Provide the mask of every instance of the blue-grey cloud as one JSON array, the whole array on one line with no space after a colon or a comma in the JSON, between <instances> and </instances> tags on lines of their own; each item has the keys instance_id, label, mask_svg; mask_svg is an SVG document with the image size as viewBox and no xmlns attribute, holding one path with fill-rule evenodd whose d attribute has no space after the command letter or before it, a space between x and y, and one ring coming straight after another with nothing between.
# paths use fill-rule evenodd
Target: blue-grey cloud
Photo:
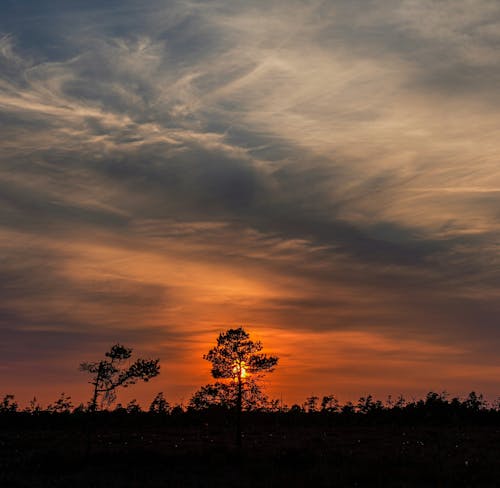
<instances>
[{"instance_id":1,"label":"blue-grey cloud","mask_svg":"<svg viewBox=\"0 0 500 488\"><path fill-rule=\"evenodd\" d=\"M490 346L499 342L496 333L500 178L497 143L500 8L489 1L420 2L302 1L244 2L152 1L146 7L135 0L116 2L5 2L0 23L0 173L1 325L11 335L50 332L92 335L97 320L106 325L94 334L105 341L108 328L131 338L131 323L144 316L144 331L162 325L165 338L185 320L185 329L175 340L192 338L194 321L213 323L216 307L224 305L236 318L248 317L258 324L299 331L376 330L395 337L407 334L442 342L474 344L468 360L482 352L492 358ZM212 273L219 289L211 293L202 276ZM232 278L233 296L219 283ZM149 331L140 342L152 340Z\"/></svg>"}]
</instances>

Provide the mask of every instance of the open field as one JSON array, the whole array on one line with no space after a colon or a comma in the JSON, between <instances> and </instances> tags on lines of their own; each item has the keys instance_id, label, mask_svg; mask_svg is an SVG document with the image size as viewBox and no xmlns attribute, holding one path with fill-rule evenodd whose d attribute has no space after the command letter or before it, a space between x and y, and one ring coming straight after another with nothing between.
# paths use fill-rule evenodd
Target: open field
<instances>
[{"instance_id":1,"label":"open field","mask_svg":"<svg viewBox=\"0 0 500 488\"><path fill-rule=\"evenodd\" d=\"M336 424L330 421L308 421L306 417L292 420L273 416L249 416L244 419L244 436L241 450L234 447L234 435L230 419L155 418L144 415L120 417L107 416L100 418L91 426L85 418L14 418L9 422L3 420L0 441L0 486L7 488L36 487L234 487L317 486L497 486L500 476L500 425L393 425L373 425L366 423Z\"/></svg>"}]
</instances>

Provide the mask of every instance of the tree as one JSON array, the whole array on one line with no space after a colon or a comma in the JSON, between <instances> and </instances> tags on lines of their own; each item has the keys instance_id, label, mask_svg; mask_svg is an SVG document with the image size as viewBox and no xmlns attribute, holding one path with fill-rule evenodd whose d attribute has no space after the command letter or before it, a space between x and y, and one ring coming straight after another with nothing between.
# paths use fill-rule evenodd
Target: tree
<instances>
[{"instance_id":1,"label":"tree","mask_svg":"<svg viewBox=\"0 0 500 488\"><path fill-rule=\"evenodd\" d=\"M34 396L29 402L28 406L23 411L31 415L35 415L40 413L42 412L42 408L40 404L38 402L36 397Z\"/></svg>"},{"instance_id":2,"label":"tree","mask_svg":"<svg viewBox=\"0 0 500 488\"><path fill-rule=\"evenodd\" d=\"M309 413L314 413L318 410L317 409L319 398L318 396L313 395L311 396L306 398L306 401L304 405L304 409Z\"/></svg>"},{"instance_id":3,"label":"tree","mask_svg":"<svg viewBox=\"0 0 500 488\"><path fill-rule=\"evenodd\" d=\"M246 378L250 375L254 375L254 379L273 371L278 362L278 356L269 356L260 352L263 348L261 341L251 341L249 334L240 326L236 329L230 329L220 334L215 347L209 350L208 354L204 355L204 359L212 363L212 376L216 379L229 379L236 384L235 406L237 416L236 427L236 437L238 446L241 445L241 420L242 402L244 390L248 390L252 385Z\"/></svg>"},{"instance_id":4,"label":"tree","mask_svg":"<svg viewBox=\"0 0 500 488\"><path fill-rule=\"evenodd\" d=\"M149 413L161 414L165 415L169 413L171 409L169 403L165 398L163 392L159 392L155 397L151 403L149 407Z\"/></svg>"},{"instance_id":5,"label":"tree","mask_svg":"<svg viewBox=\"0 0 500 488\"><path fill-rule=\"evenodd\" d=\"M129 414L137 414L142 412L142 408L141 407L138 403L136 399L133 399L127 404L126 408L126 412Z\"/></svg>"},{"instance_id":6,"label":"tree","mask_svg":"<svg viewBox=\"0 0 500 488\"><path fill-rule=\"evenodd\" d=\"M234 396L231 394L230 389L231 385L220 382L214 383L203 386L197 391L193 395L190 400L188 406L189 410L201 411L216 407L228 409L233 403Z\"/></svg>"},{"instance_id":7,"label":"tree","mask_svg":"<svg viewBox=\"0 0 500 488\"><path fill-rule=\"evenodd\" d=\"M358 413L366 414L375 411L379 411L383 409L383 403L379 400L374 400L372 395L370 394L365 397L361 397L358 401L357 408Z\"/></svg>"},{"instance_id":8,"label":"tree","mask_svg":"<svg viewBox=\"0 0 500 488\"><path fill-rule=\"evenodd\" d=\"M323 397L321 403L321 411L331 413L338 412L340 408L339 403L335 396L332 394L324 396Z\"/></svg>"},{"instance_id":9,"label":"tree","mask_svg":"<svg viewBox=\"0 0 500 488\"><path fill-rule=\"evenodd\" d=\"M14 395L10 394L6 394L0 403L0 413L16 413L18 409L18 404L15 400L15 399Z\"/></svg>"},{"instance_id":10,"label":"tree","mask_svg":"<svg viewBox=\"0 0 500 488\"><path fill-rule=\"evenodd\" d=\"M105 353L106 359L97 362L87 363L81 363L80 370L91 374L93 379L89 382L93 387L93 393L89 408L90 412L95 412L97 408L99 396L102 396L101 404L110 404L116 399L116 389L119 387L127 387L139 381L148 381L159 374L159 359L150 360L138 359L128 367L123 363L131 358L132 350L117 343L111 347L110 351Z\"/></svg>"},{"instance_id":11,"label":"tree","mask_svg":"<svg viewBox=\"0 0 500 488\"><path fill-rule=\"evenodd\" d=\"M63 391L58 399L54 404L49 404L47 408L48 412L57 414L62 413L66 414L70 412L73 406L71 399L71 396L67 396Z\"/></svg>"},{"instance_id":12,"label":"tree","mask_svg":"<svg viewBox=\"0 0 500 488\"><path fill-rule=\"evenodd\" d=\"M466 408L476 412L486 407L486 403L482 394L477 395L473 390L464 401L463 404Z\"/></svg>"}]
</instances>

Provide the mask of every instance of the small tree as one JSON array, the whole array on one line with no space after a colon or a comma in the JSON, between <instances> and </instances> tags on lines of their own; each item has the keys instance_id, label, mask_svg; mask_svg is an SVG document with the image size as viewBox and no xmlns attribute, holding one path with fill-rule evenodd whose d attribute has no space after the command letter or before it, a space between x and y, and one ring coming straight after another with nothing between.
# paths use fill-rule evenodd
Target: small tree
<instances>
[{"instance_id":1,"label":"small tree","mask_svg":"<svg viewBox=\"0 0 500 488\"><path fill-rule=\"evenodd\" d=\"M311 396L306 398L305 404L304 405L304 409L309 413L313 413L317 412L318 408L317 409L318 405L319 397L317 396L313 395Z\"/></svg>"},{"instance_id":2,"label":"small tree","mask_svg":"<svg viewBox=\"0 0 500 488\"><path fill-rule=\"evenodd\" d=\"M15 399L14 395L10 394L6 394L0 403L0 413L13 413L17 412L18 408L18 404L15 400Z\"/></svg>"},{"instance_id":3,"label":"small tree","mask_svg":"<svg viewBox=\"0 0 500 488\"><path fill-rule=\"evenodd\" d=\"M73 406L71 399L71 396L67 396L63 391L58 399L54 404L49 404L47 408L48 412L57 414L62 413L70 413Z\"/></svg>"},{"instance_id":4,"label":"small tree","mask_svg":"<svg viewBox=\"0 0 500 488\"><path fill-rule=\"evenodd\" d=\"M357 404L356 408L358 413L366 414L374 411L378 411L383 409L383 403L379 400L374 400L372 395L370 394L365 397L360 397Z\"/></svg>"},{"instance_id":5,"label":"small tree","mask_svg":"<svg viewBox=\"0 0 500 488\"><path fill-rule=\"evenodd\" d=\"M248 375L254 375L258 377L268 372L272 372L279 361L277 356L268 356L260 352L263 348L260 341L252 341L248 333L241 327L235 329L230 329L220 334L215 347L209 350L208 354L204 355L204 359L212 363L212 376L216 379L231 379L236 385L236 391L235 406L237 416L236 427L236 432L237 444L241 446L241 417L243 393L247 383L246 379Z\"/></svg>"},{"instance_id":6,"label":"small tree","mask_svg":"<svg viewBox=\"0 0 500 488\"><path fill-rule=\"evenodd\" d=\"M155 397L151 403L149 407L149 413L161 414L165 415L169 413L171 409L169 403L165 398L163 392L159 392Z\"/></svg>"},{"instance_id":7,"label":"small tree","mask_svg":"<svg viewBox=\"0 0 500 488\"><path fill-rule=\"evenodd\" d=\"M105 404L109 405L116 399L116 389L121 386L124 387L134 384L138 381L148 381L159 374L159 359L150 360L138 359L127 367L124 362L130 359L133 350L118 344L116 344L111 347L110 351L105 353L106 359L97 362L87 363L81 363L80 370L91 374L93 379L89 382L93 387L93 393L89 408L90 412L95 412L97 408L99 396L102 396L101 404Z\"/></svg>"},{"instance_id":8,"label":"small tree","mask_svg":"<svg viewBox=\"0 0 500 488\"><path fill-rule=\"evenodd\" d=\"M482 409L486 408L486 403L482 394L477 395L473 390L464 401L463 404L466 408L472 411L476 412Z\"/></svg>"},{"instance_id":9,"label":"small tree","mask_svg":"<svg viewBox=\"0 0 500 488\"><path fill-rule=\"evenodd\" d=\"M340 408L339 403L335 396L332 394L324 396L323 397L321 403L321 411L324 412L331 413L338 412Z\"/></svg>"},{"instance_id":10,"label":"small tree","mask_svg":"<svg viewBox=\"0 0 500 488\"><path fill-rule=\"evenodd\" d=\"M37 400L36 396L34 396L29 402L27 407L23 411L29 414L32 415L40 414L42 412L42 408L40 404Z\"/></svg>"},{"instance_id":11,"label":"small tree","mask_svg":"<svg viewBox=\"0 0 500 488\"><path fill-rule=\"evenodd\" d=\"M137 414L142 412L142 408L141 407L138 403L136 399L133 399L127 404L126 408L126 412L129 414Z\"/></svg>"}]
</instances>

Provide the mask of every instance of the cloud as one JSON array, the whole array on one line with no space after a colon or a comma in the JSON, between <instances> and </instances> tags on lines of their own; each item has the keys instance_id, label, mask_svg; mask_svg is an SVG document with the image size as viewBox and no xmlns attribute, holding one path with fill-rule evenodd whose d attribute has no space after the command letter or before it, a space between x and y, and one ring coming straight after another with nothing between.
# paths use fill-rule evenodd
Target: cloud
<instances>
[{"instance_id":1,"label":"cloud","mask_svg":"<svg viewBox=\"0 0 500 488\"><path fill-rule=\"evenodd\" d=\"M159 335L181 346L199 334L205 339L223 325L240 321L297 334L360 330L396 338L409 334L424 342L471 344L470 354L492 358L490 346L499 342L495 331L498 240L498 101L496 81L500 73L497 27L500 11L496 5L482 1L426 2L305 2L151 1L147 9L130 0L103 5L93 2L8 5L0 29L0 99L2 130L0 170L0 237L3 253L1 319L5 330L29 333L84 334L106 342L110 331L146 345ZM144 327L144 336L132 335L133 325Z\"/></svg>"}]
</instances>

